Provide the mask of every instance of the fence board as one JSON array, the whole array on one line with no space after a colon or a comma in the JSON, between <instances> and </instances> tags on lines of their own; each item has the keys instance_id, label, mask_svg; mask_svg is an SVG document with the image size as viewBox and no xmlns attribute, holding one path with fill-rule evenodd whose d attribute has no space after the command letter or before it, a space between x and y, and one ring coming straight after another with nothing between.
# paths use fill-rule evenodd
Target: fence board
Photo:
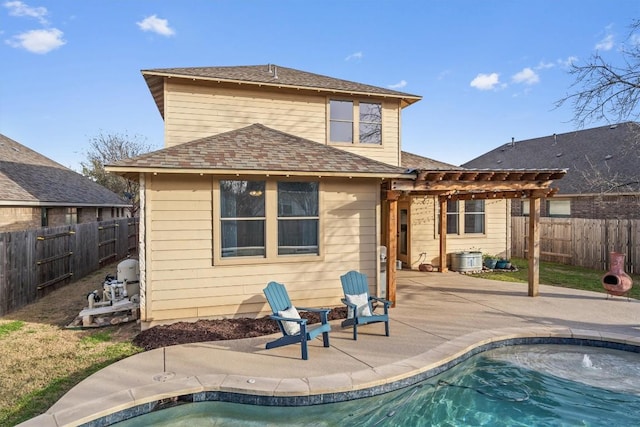
<instances>
[{"instance_id":1,"label":"fence board","mask_svg":"<svg viewBox=\"0 0 640 427\"><path fill-rule=\"evenodd\" d=\"M97 223L89 223L5 233L0 233L0 316L33 302L51 290L79 279L100 268L100 257L108 257L105 263L124 258L137 248L138 217ZM101 233L100 226L109 231Z\"/></svg>"},{"instance_id":2,"label":"fence board","mask_svg":"<svg viewBox=\"0 0 640 427\"><path fill-rule=\"evenodd\" d=\"M540 260L576 265L603 271L608 269L610 252L620 252L625 254L625 271L635 274L640 274L640 220L627 220L611 219L607 220L587 219L576 219L541 218L540 222L541 246ZM512 217L512 238L511 249L513 256L527 258L528 226L529 217Z\"/></svg>"}]
</instances>

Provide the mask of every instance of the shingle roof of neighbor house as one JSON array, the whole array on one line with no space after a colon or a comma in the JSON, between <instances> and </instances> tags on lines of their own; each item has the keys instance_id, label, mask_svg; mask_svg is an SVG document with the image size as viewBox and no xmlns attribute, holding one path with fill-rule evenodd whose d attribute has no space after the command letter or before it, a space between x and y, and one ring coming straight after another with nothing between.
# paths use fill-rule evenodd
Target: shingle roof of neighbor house
<instances>
[{"instance_id":1,"label":"shingle roof of neighbor house","mask_svg":"<svg viewBox=\"0 0 640 427\"><path fill-rule=\"evenodd\" d=\"M329 174L339 176L361 175L368 176L405 176L405 168L390 165L332 147L269 128L261 124L254 124L243 128L203 138L142 155L132 159L123 160L107 167L108 171L127 172L138 169L170 171L185 170L203 172L227 173L276 172L303 174Z\"/></svg>"},{"instance_id":2,"label":"shingle roof of neighbor house","mask_svg":"<svg viewBox=\"0 0 640 427\"><path fill-rule=\"evenodd\" d=\"M402 151L401 154L401 164L404 168L409 169L441 170L457 170L461 167L451 164L450 164L408 152Z\"/></svg>"},{"instance_id":3,"label":"shingle roof of neighbor house","mask_svg":"<svg viewBox=\"0 0 640 427\"><path fill-rule=\"evenodd\" d=\"M462 165L467 168L523 168L568 169L567 176L553 185L559 187L559 194L584 194L604 192L640 192L640 126L632 121L616 125L606 126L508 143L484 154ZM606 183L607 181L622 184L617 187Z\"/></svg>"},{"instance_id":4,"label":"shingle roof of neighbor house","mask_svg":"<svg viewBox=\"0 0 640 427\"><path fill-rule=\"evenodd\" d=\"M103 206L124 207L129 205L116 194L85 177L69 169L5 136L0 133L0 204L60 206Z\"/></svg>"},{"instance_id":5,"label":"shingle roof of neighbor house","mask_svg":"<svg viewBox=\"0 0 640 427\"><path fill-rule=\"evenodd\" d=\"M142 70L143 75L162 115L164 116L164 97L163 82L165 77L184 78L220 82L240 83L281 88L285 88L349 94L374 95L401 99L404 107L420 100L421 96L406 93L371 85L344 80L271 64L263 65L174 68L154 69Z\"/></svg>"}]
</instances>

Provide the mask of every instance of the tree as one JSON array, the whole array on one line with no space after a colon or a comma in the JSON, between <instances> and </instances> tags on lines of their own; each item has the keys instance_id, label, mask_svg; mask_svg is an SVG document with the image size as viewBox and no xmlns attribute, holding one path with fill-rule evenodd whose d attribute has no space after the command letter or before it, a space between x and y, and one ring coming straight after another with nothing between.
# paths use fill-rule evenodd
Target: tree
<instances>
[{"instance_id":1,"label":"tree","mask_svg":"<svg viewBox=\"0 0 640 427\"><path fill-rule=\"evenodd\" d=\"M638 107L640 100L640 33L640 20L634 20L630 26L630 31L625 41L618 50L620 57L620 65L609 63L597 50L584 65L574 63L570 65L569 74L575 76L575 81L570 87L577 90L556 102L556 108L570 102L574 110L574 121L580 128L590 122L604 121L617 123L628 120L637 120L640 114Z\"/></svg>"},{"instance_id":2,"label":"tree","mask_svg":"<svg viewBox=\"0 0 640 427\"><path fill-rule=\"evenodd\" d=\"M576 90L556 102L556 108L571 102L574 112L574 121L579 128L583 128L587 123L604 121L608 123L620 123L624 121L637 121L640 116L640 19L634 19L631 24L627 37L617 51L619 55L617 64L608 61L597 51L583 64L571 63L568 74L575 76L575 82L569 87ZM604 193L630 191L637 191L640 183L640 172L631 176L622 174L617 171L603 170L587 159L591 164L591 169L580 171L582 178L594 192ZM640 159L640 126L634 125L632 135L619 149L619 156Z\"/></svg>"},{"instance_id":3,"label":"tree","mask_svg":"<svg viewBox=\"0 0 640 427\"><path fill-rule=\"evenodd\" d=\"M96 136L91 138L89 142L89 148L85 153L86 161L81 163L83 175L89 177L95 182L114 192L132 203L130 210L131 216L136 216L139 205L139 186L138 182L105 172L104 164L112 164L120 160L134 157L151 151L152 147L146 142L146 138L137 135L132 137L127 134L106 134L101 132Z\"/></svg>"}]
</instances>

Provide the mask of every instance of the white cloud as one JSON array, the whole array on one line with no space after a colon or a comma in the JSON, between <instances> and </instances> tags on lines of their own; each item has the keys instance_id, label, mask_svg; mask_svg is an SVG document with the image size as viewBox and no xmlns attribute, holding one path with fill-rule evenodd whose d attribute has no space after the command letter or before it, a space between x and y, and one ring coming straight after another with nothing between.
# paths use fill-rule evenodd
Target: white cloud
<instances>
[{"instance_id":1,"label":"white cloud","mask_svg":"<svg viewBox=\"0 0 640 427\"><path fill-rule=\"evenodd\" d=\"M389 89L397 89L404 88L407 84L408 83L404 80L401 80L401 81L395 84L391 85L388 86Z\"/></svg>"},{"instance_id":2,"label":"white cloud","mask_svg":"<svg viewBox=\"0 0 640 427\"><path fill-rule=\"evenodd\" d=\"M512 76L512 81L516 83L523 83L529 85L537 84L540 80L539 75L535 71L528 67L524 68L524 69Z\"/></svg>"},{"instance_id":3,"label":"white cloud","mask_svg":"<svg viewBox=\"0 0 640 427\"><path fill-rule=\"evenodd\" d=\"M15 48L21 48L33 53L45 54L66 44L66 41L62 39L63 35L63 32L55 28L50 29L33 30L17 35L6 41L7 44Z\"/></svg>"},{"instance_id":4,"label":"white cloud","mask_svg":"<svg viewBox=\"0 0 640 427\"><path fill-rule=\"evenodd\" d=\"M175 31L168 25L168 20L159 18L155 14L145 18L141 21L136 23L142 31L148 31L156 33L168 37L174 35Z\"/></svg>"},{"instance_id":5,"label":"white cloud","mask_svg":"<svg viewBox=\"0 0 640 427\"><path fill-rule=\"evenodd\" d=\"M23 16L35 18L42 24L45 25L47 24L47 20L45 18L48 13L47 9L44 7L31 7L21 1L8 1L3 4L9 11L9 15L14 16Z\"/></svg>"},{"instance_id":6,"label":"white cloud","mask_svg":"<svg viewBox=\"0 0 640 427\"><path fill-rule=\"evenodd\" d=\"M361 51L348 55L345 59L345 61L356 60L360 60L363 58L363 54Z\"/></svg>"},{"instance_id":7,"label":"white cloud","mask_svg":"<svg viewBox=\"0 0 640 427\"><path fill-rule=\"evenodd\" d=\"M566 68L570 67L572 64L578 61L578 57L574 56L570 56L565 59L559 59L557 60L558 64L560 64L561 67Z\"/></svg>"},{"instance_id":8,"label":"white cloud","mask_svg":"<svg viewBox=\"0 0 640 427\"><path fill-rule=\"evenodd\" d=\"M471 81L470 86L480 90L491 90L495 88L499 83L499 73L484 74L479 74Z\"/></svg>"},{"instance_id":9,"label":"white cloud","mask_svg":"<svg viewBox=\"0 0 640 427\"><path fill-rule=\"evenodd\" d=\"M610 34L606 36L600 41L595 45L595 49L598 50L607 51L611 50L614 46L614 36Z\"/></svg>"},{"instance_id":10,"label":"white cloud","mask_svg":"<svg viewBox=\"0 0 640 427\"><path fill-rule=\"evenodd\" d=\"M540 61L540 63L534 68L537 70L547 69L555 67L555 64L550 62L548 62Z\"/></svg>"}]
</instances>

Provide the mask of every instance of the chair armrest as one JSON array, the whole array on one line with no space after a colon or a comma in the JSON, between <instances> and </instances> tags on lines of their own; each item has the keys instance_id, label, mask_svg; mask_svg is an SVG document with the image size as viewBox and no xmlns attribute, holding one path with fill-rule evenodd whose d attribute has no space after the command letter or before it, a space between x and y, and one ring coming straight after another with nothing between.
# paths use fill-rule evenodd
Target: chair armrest
<instances>
[{"instance_id":1,"label":"chair armrest","mask_svg":"<svg viewBox=\"0 0 640 427\"><path fill-rule=\"evenodd\" d=\"M288 318L276 315L269 315L270 318L277 321L289 321L298 323L302 324L306 324L307 323L307 319L301 318Z\"/></svg>"},{"instance_id":2,"label":"chair armrest","mask_svg":"<svg viewBox=\"0 0 640 427\"><path fill-rule=\"evenodd\" d=\"M328 313L332 310L329 308L312 308L300 307L296 307L296 309L300 311L304 311L320 313L324 312L327 313Z\"/></svg>"},{"instance_id":3,"label":"chair armrest","mask_svg":"<svg viewBox=\"0 0 640 427\"><path fill-rule=\"evenodd\" d=\"M356 309L357 307L357 305L346 300L346 298L341 298L341 301L346 305L351 308Z\"/></svg>"},{"instance_id":4,"label":"chair armrest","mask_svg":"<svg viewBox=\"0 0 640 427\"><path fill-rule=\"evenodd\" d=\"M386 299L381 298L372 296L369 296L370 301L371 300L374 300L378 302L382 303L386 306L387 306L391 305L391 301L390 301Z\"/></svg>"}]
</instances>

